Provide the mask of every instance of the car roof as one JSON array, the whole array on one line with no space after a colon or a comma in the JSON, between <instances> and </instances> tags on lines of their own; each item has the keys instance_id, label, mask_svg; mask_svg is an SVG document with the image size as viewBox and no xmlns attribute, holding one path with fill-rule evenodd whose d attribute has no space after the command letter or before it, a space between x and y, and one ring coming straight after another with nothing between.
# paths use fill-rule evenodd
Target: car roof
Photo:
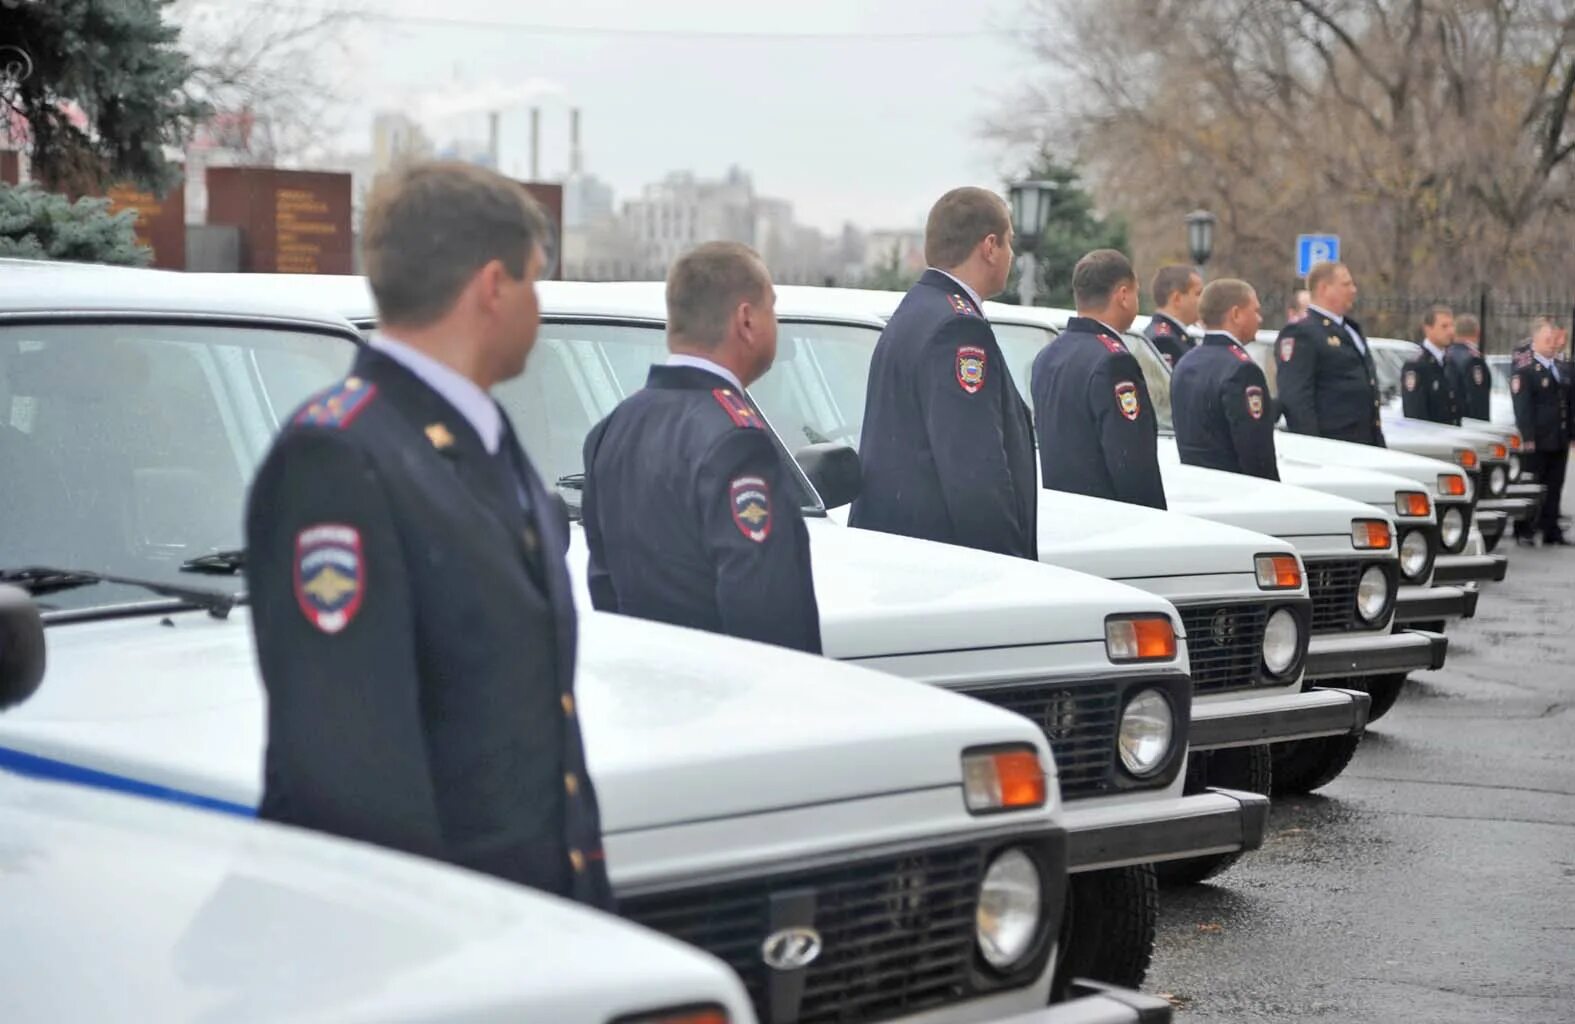
<instances>
[{"instance_id":1,"label":"car roof","mask_svg":"<svg viewBox=\"0 0 1575 1024\"><path fill-rule=\"evenodd\" d=\"M0 273L0 317L16 317L126 314L141 317L162 315L270 319L345 329L347 324L320 303L305 301L281 289L277 294L256 290L236 280L240 275L204 274L60 263L49 266L34 265L25 273Z\"/></svg>"}]
</instances>

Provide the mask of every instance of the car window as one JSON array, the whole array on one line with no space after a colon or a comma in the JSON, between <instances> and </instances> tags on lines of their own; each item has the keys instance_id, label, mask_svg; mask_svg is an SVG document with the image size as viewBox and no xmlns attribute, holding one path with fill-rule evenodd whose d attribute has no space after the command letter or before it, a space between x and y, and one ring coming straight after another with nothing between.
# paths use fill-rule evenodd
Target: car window
<instances>
[{"instance_id":1,"label":"car window","mask_svg":"<svg viewBox=\"0 0 1575 1024\"><path fill-rule=\"evenodd\" d=\"M1276 349L1276 342L1260 340L1255 340L1246 346L1247 351L1264 372L1271 397L1277 398L1277 361L1274 357Z\"/></svg>"},{"instance_id":2,"label":"car window","mask_svg":"<svg viewBox=\"0 0 1575 1024\"><path fill-rule=\"evenodd\" d=\"M1012 376L1014 385L1025 402L1032 408L1031 384L1032 365L1039 352L1055 339L1057 332L1047 327L1004 323L993 323L992 329Z\"/></svg>"},{"instance_id":3,"label":"car window","mask_svg":"<svg viewBox=\"0 0 1575 1024\"><path fill-rule=\"evenodd\" d=\"M1505 355L1485 356L1492 377L1491 390L1506 396L1510 396L1510 379L1512 375L1512 357Z\"/></svg>"},{"instance_id":4,"label":"car window","mask_svg":"<svg viewBox=\"0 0 1575 1024\"><path fill-rule=\"evenodd\" d=\"M543 321L524 374L493 390L540 474L549 484L583 473L583 443L591 429L624 399L644 387L650 367L667 359L665 333L662 325L594 322ZM819 498L801 475L794 474L802 507L821 511ZM773 417L756 396L769 421ZM799 445L790 434L786 443ZM779 336L779 363L783 344Z\"/></svg>"},{"instance_id":5,"label":"car window","mask_svg":"<svg viewBox=\"0 0 1575 1024\"><path fill-rule=\"evenodd\" d=\"M1404 365L1410 357L1406 351L1397 347L1385 345L1373 345L1371 349L1381 397L1386 402L1400 393L1401 379Z\"/></svg>"},{"instance_id":6,"label":"car window","mask_svg":"<svg viewBox=\"0 0 1575 1024\"><path fill-rule=\"evenodd\" d=\"M1122 341L1139 362L1156 414L1159 430L1165 432L1173 432L1173 419L1171 410L1170 379L1171 370L1149 340L1135 332L1125 332L1122 337Z\"/></svg>"},{"instance_id":7,"label":"car window","mask_svg":"<svg viewBox=\"0 0 1575 1024\"><path fill-rule=\"evenodd\" d=\"M0 568L49 566L171 581L180 580L179 563L197 555L240 546L245 489L283 416L308 395L341 377L353 356L353 345L308 332L217 326L100 323L0 326ZM149 599L147 591L102 584L40 597L46 609L81 608Z\"/></svg>"}]
</instances>

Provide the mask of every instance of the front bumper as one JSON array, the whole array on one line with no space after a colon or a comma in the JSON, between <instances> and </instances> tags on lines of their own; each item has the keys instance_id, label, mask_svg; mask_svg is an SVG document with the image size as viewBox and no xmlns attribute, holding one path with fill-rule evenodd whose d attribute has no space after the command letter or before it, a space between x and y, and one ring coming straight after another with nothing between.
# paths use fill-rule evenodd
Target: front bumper
<instances>
[{"instance_id":1,"label":"front bumper","mask_svg":"<svg viewBox=\"0 0 1575 1024\"><path fill-rule=\"evenodd\" d=\"M1474 617L1479 594L1478 590L1452 586L1436 586L1402 586L1397 598L1394 620L1397 625L1413 622L1434 622L1447 619Z\"/></svg>"},{"instance_id":2,"label":"front bumper","mask_svg":"<svg viewBox=\"0 0 1575 1024\"><path fill-rule=\"evenodd\" d=\"M1520 498L1529 499L1535 502L1540 502L1544 499L1546 492L1546 486L1542 484L1528 481L1509 484L1506 493L1505 498Z\"/></svg>"},{"instance_id":3,"label":"front bumper","mask_svg":"<svg viewBox=\"0 0 1575 1024\"><path fill-rule=\"evenodd\" d=\"M1369 694L1333 688L1278 694L1229 700L1194 702L1188 739L1189 749L1194 751L1282 742L1338 735L1360 735L1367 722L1370 704Z\"/></svg>"},{"instance_id":4,"label":"front bumper","mask_svg":"<svg viewBox=\"0 0 1575 1024\"><path fill-rule=\"evenodd\" d=\"M1442 556L1436 560L1433 578L1434 584L1454 584L1472 582L1502 582L1507 576L1508 556L1504 554L1483 555L1458 555Z\"/></svg>"},{"instance_id":5,"label":"front bumper","mask_svg":"<svg viewBox=\"0 0 1575 1024\"><path fill-rule=\"evenodd\" d=\"M1075 802L1065 805L1068 831L1068 870L1073 873L1210 855L1255 850L1262 844L1269 809L1269 798L1255 793L1211 788L1200 794L1154 801L1124 801L1093 808L1079 808Z\"/></svg>"},{"instance_id":6,"label":"front bumper","mask_svg":"<svg viewBox=\"0 0 1575 1024\"><path fill-rule=\"evenodd\" d=\"M1442 668L1446 657L1448 641L1444 635L1418 630L1406 630L1399 633L1351 636L1340 634L1319 636L1312 639L1306 661L1305 680L1311 682L1325 678L1348 678L1353 676L1382 675Z\"/></svg>"},{"instance_id":7,"label":"front bumper","mask_svg":"<svg viewBox=\"0 0 1575 1024\"><path fill-rule=\"evenodd\" d=\"M1506 497L1502 498L1483 498L1479 500L1476 507L1478 512L1500 512L1517 521L1527 521L1534 517L1540 502L1536 499L1524 497Z\"/></svg>"},{"instance_id":8,"label":"front bumper","mask_svg":"<svg viewBox=\"0 0 1575 1024\"><path fill-rule=\"evenodd\" d=\"M1074 979L1071 984L1070 999L1052 1006L998 1020L995 1024L1170 1024L1173 1011L1171 1004L1163 998L1084 979Z\"/></svg>"},{"instance_id":9,"label":"front bumper","mask_svg":"<svg viewBox=\"0 0 1575 1024\"><path fill-rule=\"evenodd\" d=\"M1476 525L1483 538L1485 548L1489 552L1494 550L1507 529L1509 518L1504 512L1479 512L1476 518Z\"/></svg>"}]
</instances>

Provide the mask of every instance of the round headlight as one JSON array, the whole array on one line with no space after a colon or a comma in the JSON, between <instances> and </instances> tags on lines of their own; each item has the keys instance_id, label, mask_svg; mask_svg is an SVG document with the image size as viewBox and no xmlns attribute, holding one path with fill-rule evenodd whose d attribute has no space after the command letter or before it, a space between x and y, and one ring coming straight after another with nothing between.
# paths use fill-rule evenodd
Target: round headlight
<instances>
[{"instance_id":1,"label":"round headlight","mask_svg":"<svg viewBox=\"0 0 1575 1024\"><path fill-rule=\"evenodd\" d=\"M1041 913L1041 882L1039 873L1030 857L1019 849L1007 849L992 861L981 883L976 916L977 940L982 955L992 967L1005 972L1016 965L1030 952L1039 928Z\"/></svg>"},{"instance_id":2,"label":"round headlight","mask_svg":"<svg viewBox=\"0 0 1575 1024\"><path fill-rule=\"evenodd\" d=\"M1357 613L1364 622L1375 624L1383 613L1387 604L1389 595L1389 582L1382 569L1375 565L1365 570L1359 580L1356 599Z\"/></svg>"},{"instance_id":3,"label":"round headlight","mask_svg":"<svg viewBox=\"0 0 1575 1024\"><path fill-rule=\"evenodd\" d=\"M1440 522L1440 535L1442 543L1446 548L1453 549L1463 542L1465 530L1464 517L1460 509L1452 508L1445 511Z\"/></svg>"},{"instance_id":4,"label":"round headlight","mask_svg":"<svg viewBox=\"0 0 1575 1024\"><path fill-rule=\"evenodd\" d=\"M1421 530L1411 530L1404 533L1399 552L1399 565L1402 575L1409 580L1418 579L1427 567L1429 548L1426 534Z\"/></svg>"},{"instance_id":5,"label":"round headlight","mask_svg":"<svg viewBox=\"0 0 1575 1024\"><path fill-rule=\"evenodd\" d=\"M1488 493L1496 498L1502 496L1507 488L1508 482L1508 475L1505 466L1496 464L1489 470L1488 481Z\"/></svg>"},{"instance_id":6,"label":"round headlight","mask_svg":"<svg viewBox=\"0 0 1575 1024\"><path fill-rule=\"evenodd\" d=\"M1263 645L1263 662L1270 675L1283 677L1295 662L1300 638L1300 628L1294 615L1287 607L1275 610L1266 623Z\"/></svg>"},{"instance_id":7,"label":"round headlight","mask_svg":"<svg viewBox=\"0 0 1575 1024\"><path fill-rule=\"evenodd\" d=\"M1168 699L1158 690L1147 688L1130 701L1122 713L1118 739L1118 747L1122 763L1131 774L1141 777L1153 773L1165 762L1170 751L1174 732L1174 716Z\"/></svg>"}]
</instances>

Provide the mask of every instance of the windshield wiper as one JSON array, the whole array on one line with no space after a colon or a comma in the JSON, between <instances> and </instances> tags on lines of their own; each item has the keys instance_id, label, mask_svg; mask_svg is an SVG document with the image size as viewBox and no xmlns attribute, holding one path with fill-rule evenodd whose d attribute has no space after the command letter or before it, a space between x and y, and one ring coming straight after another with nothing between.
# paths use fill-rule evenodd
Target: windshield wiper
<instances>
[{"instance_id":1,"label":"windshield wiper","mask_svg":"<svg viewBox=\"0 0 1575 1024\"><path fill-rule=\"evenodd\" d=\"M213 575L236 575L244 571L246 564L246 552L244 548L215 551L189 559L180 565L180 571Z\"/></svg>"},{"instance_id":2,"label":"windshield wiper","mask_svg":"<svg viewBox=\"0 0 1575 1024\"><path fill-rule=\"evenodd\" d=\"M198 587L190 587L131 577L125 577L82 570L47 567L22 567L10 569L0 569L0 582L18 585L35 597L106 582L140 587L164 597L172 598L205 610L215 618L225 619L235 606L245 601L245 595Z\"/></svg>"},{"instance_id":3,"label":"windshield wiper","mask_svg":"<svg viewBox=\"0 0 1575 1024\"><path fill-rule=\"evenodd\" d=\"M566 487L580 491L584 491L585 474L582 472L578 473L572 473L561 476L555 481L555 486L560 489Z\"/></svg>"}]
</instances>

